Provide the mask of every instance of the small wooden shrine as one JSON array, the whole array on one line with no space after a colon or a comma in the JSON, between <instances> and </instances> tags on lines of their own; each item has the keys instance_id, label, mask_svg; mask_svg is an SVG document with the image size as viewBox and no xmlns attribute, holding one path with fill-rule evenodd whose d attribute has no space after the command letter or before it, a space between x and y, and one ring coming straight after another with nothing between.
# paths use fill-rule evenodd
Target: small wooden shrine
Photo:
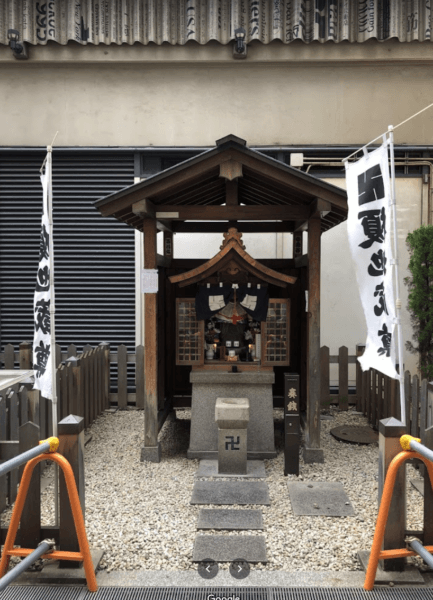
<instances>
[{"instance_id":1,"label":"small wooden shrine","mask_svg":"<svg viewBox=\"0 0 433 600\"><path fill-rule=\"evenodd\" d=\"M143 366L145 375L145 439L141 459L159 461L160 453L157 437L165 417L171 409L191 407L193 383L203 377L212 380L212 373L237 373L241 382L254 373L270 382L272 407L284 407L284 372L300 373L300 404L305 435L304 460L317 463L324 459L320 446L320 238L322 233L347 219L347 196L344 190L248 148L244 140L231 135L216 142L216 147L132 186L99 200L95 204L103 216L113 216L144 233L144 266L147 273L157 272L157 287L145 294L145 357ZM293 259L260 259L251 257L252 249L245 247L241 234L288 232L293 233ZM176 233L222 233L224 242L215 257L199 259L174 258L174 238ZM157 232L162 230L164 238L164 255L157 255ZM308 251L303 253L302 231L308 231Z\"/></svg>"}]
</instances>

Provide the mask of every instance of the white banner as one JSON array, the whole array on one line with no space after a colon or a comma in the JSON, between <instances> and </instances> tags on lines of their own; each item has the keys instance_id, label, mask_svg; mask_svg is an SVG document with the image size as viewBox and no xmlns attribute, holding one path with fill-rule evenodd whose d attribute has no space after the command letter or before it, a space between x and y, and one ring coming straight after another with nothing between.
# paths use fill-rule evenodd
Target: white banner
<instances>
[{"instance_id":1,"label":"white banner","mask_svg":"<svg viewBox=\"0 0 433 600\"><path fill-rule=\"evenodd\" d=\"M33 367L35 374L35 380L34 389L40 390L42 396L52 400L51 334L50 301L50 258L49 254L50 244L50 230L48 214L48 199L51 194L51 167L52 159L51 152L48 152L45 168L45 172L41 177L43 192L43 211L41 229L39 263L34 298L34 332L33 355Z\"/></svg>"},{"instance_id":2,"label":"white banner","mask_svg":"<svg viewBox=\"0 0 433 600\"><path fill-rule=\"evenodd\" d=\"M395 341L394 337L396 320L391 261L392 256L391 241L391 212L389 204L391 196L387 146L383 146L366 155L355 163L346 163L346 175L349 211L347 224L350 248L356 267L356 274L363 308L367 324L367 339L364 355L358 359L363 371L373 368L395 379L399 378L395 368Z\"/></svg>"}]
</instances>

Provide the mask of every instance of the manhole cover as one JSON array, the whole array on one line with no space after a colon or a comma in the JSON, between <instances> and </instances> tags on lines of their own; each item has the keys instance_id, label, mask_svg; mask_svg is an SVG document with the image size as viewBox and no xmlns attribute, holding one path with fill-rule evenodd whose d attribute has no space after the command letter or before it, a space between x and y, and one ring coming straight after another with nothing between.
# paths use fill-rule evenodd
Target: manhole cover
<instances>
[{"instance_id":1,"label":"manhole cover","mask_svg":"<svg viewBox=\"0 0 433 600\"><path fill-rule=\"evenodd\" d=\"M367 426L339 426L330 430L331 435L340 441L359 444L370 444L378 442L378 433L369 427Z\"/></svg>"}]
</instances>

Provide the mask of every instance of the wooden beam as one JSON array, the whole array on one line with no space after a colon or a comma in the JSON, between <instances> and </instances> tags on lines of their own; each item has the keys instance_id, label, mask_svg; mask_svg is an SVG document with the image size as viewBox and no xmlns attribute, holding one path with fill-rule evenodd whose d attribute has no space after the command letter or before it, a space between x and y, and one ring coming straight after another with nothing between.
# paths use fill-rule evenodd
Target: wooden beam
<instances>
[{"instance_id":1,"label":"wooden beam","mask_svg":"<svg viewBox=\"0 0 433 600\"><path fill-rule=\"evenodd\" d=\"M158 388L157 390L158 360L157 327L157 293L145 293L145 352L144 361L145 383L144 412L145 429L144 434L144 456L146 456L146 448L156 448L158 445L158 424L157 420L158 410ZM155 220L149 219L145 219L143 224L144 242L144 269L153 269L157 268L157 233Z\"/></svg>"},{"instance_id":2,"label":"wooden beam","mask_svg":"<svg viewBox=\"0 0 433 600\"><path fill-rule=\"evenodd\" d=\"M308 254L303 255L294 259L295 263L295 268L297 268L308 267L309 263L309 259Z\"/></svg>"},{"instance_id":3,"label":"wooden beam","mask_svg":"<svg viewBox=\"0 0 433 600\"><path fill-rule=\"evenodd\" d=\"M191 206L166 205L157 207L156 216L157 219L183 220L213 221L218 220L250 220L254 221L271 219L287 221L295 221L300 219L307 220L309 215L309 208L302 206L277 206L273 205L239 206Z\"/></svg>"},{"instance_id":4,"label":"wooden beam","mask_svg":"<svg viewBox=\"0 0 433 600\"><path fill-rule=\"evenodd\" d=\"M317 197L310 205L310 218L322 218L328 214L332 210L332 206L330 202Z\"/></svg>"},{"instance_id":5,"label":"wooden beam","mask_svg":"<svg viewBox=\"0 0 433 600\"><path fill-rule=\"evenodd\" d=\"M166 268L170 266L171 264L171 259L165 256L158 254L157 255L157 259L156 264L157 262L157 267L164 267Z\"/></svg>"},{"instance_id":6,"label":"wooden beam","mask_svg":"<svg viewBox=\"0 0 433 600\"><path fill-rule=\"evenodd\" d=\"M226 192L226 206L236 206L239 204L238 197L238 184L237 180L233 181L226 180L225 184Z\"/></svg>"},{"instance_id":7,"label":"wooden beam","mask_svg":"<svg viewBox=\"0 0 433 600\"><path fill-rule=\"evenodd\" d=\"M220 177L224 178L229 181L232 181L238 178L243 176L242 167L242 163L230 159L220 164Z\"/></svg>"},{"instance_id":8,"label":"wooden beam","mask_svg":"<svg viewBox=\"0 0 433 600\"><path fill-rule=\"evenodd\" d=\"M227 232L230 226L229 221L205 222L188 222L177 221L173 223L173 232L178 233L223 233ZM236 227L243 233L263 233L286 232L290 232L292 228L290 222L277 221L273 222L250 221L248 222L238 222Z\"/></svg>"},{"instance_id":9,"label":"wooden beam","mask_svg":"<svg viewBox=\"0 0 433 600\"><path fill-rule=\"evenodd\" d=\"M173 231L172 225L170 221L157 221L156 224L157 230L160 231L172 233Z\"/></svg>"},{"instance_id":10,"label":"wooden beam","mask_svg":"<svg viewBox=\"0 0 433 600\"><path fill-rule=\"evenodd\" d=\"M294 226L293 233L301 233L308 230L308 220L299 220L294 223Z\"/></svg>"},{"instance_id":11,"label":"wooden beam","mask_svg":"<svg viewBox=\"0 0 433 600\"><path fill-rule=\"evenodd\" d=\"M307 426L304 458L306 462L323 462L323 452L320 448L320 410L321 406L320 399L320 271L321 239L320 218L309 219L308 240L308 255L309 259L308 278L308 326L307 373Z\"/></svg>"},{"instance_id":12,"label":"wooden beam","mask_svg":"<svg viewBox=\"0 0 433 600\"><path fill-rule=\"evenodd\" d=\"M307 220L300 220L296 222L295 221L294 232L298 233L308 230L308 219L313 218L324 218L332 209L331 203L327 201L320 198L316 198L309 206L309 215Z\"/></svg>"},{"instance_id":13,"label":"wooden beam","mask_svg":"<svg viewBox=\"0 0 433 600\"><path fill-rule=\"evenodd\" d=\"M156 209L152 202L146 199L143 199L133 204L132 205L132 212L137 215L143 218L155 218L155 213Z\"/></svg>"}]
</instances>

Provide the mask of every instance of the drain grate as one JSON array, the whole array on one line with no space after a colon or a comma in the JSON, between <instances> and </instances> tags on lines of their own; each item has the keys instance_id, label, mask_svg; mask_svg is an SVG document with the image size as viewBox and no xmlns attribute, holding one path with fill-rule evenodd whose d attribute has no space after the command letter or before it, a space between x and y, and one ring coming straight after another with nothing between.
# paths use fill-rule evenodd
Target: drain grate
<instances>
[{"instance_id":1,"label":"drain grate","mask_svg":"<svg viewBox=\"0 0 433 600\"><path fill-rule=\"evenodd\" d=\"M90 593L84 587L48 586L19 586L11 585L1 595L1 600L211 600L235 598L242 600L433 600L433 588L376 588L371 592L356 588L299 588L259 587L136 587L100 587L96 593Z\"/></svg>"},{"instance_id":2,"label":"drain grate","mask_svg":"<svg viewBox=\"0 0 433 600\"><path fill-rule=\"evenodd\" d=\"M15 585L9 585L1 594L1 599L4 600L84 600L84 599L88 590L81 587L55 586L45 586L41 585L35 586L25 585L21 586Z\"/></svg>"}]
</instances>

